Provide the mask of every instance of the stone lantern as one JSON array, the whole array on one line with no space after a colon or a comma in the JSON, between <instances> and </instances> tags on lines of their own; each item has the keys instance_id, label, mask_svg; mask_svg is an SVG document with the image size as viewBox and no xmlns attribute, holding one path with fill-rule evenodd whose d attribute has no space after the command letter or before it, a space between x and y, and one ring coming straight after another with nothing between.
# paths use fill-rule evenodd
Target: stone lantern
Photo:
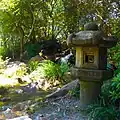
<instances>
[{"instance_id":1,"label":"stone lantern","mask_svg":"<svg viewBox=\"0 0 120 120\"><path fill-rule=\"evenodd\" d=\"M71 34L68 36L67 43L68 46L71 46L76 48L76 62L75 67L73 67L71 71L73 76L80 79L80 104L83 106L85 106L94 102L94 100L96 100L99 95L101 90L101 86L103 82L103 80L106 80L112 77L113 76L112 71L106 69L107 67L107 48L110 48L116 45L117 41L117 39L116 38L112 36L108 36L104 35L104 33L98 29L98 25L95 23L89 23L85 25L84 30L85 31L79 31L81 32Z\"/></svg>"}]
</instances>

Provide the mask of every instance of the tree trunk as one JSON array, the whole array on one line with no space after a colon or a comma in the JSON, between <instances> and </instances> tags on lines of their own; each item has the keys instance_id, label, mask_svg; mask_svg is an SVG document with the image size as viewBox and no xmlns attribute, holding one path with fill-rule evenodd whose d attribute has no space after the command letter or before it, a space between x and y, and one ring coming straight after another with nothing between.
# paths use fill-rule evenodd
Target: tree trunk
<instances>
[{"instance_id":1,"label":"tree trunk","mask_svg":"<svg viewBox=\"0 0 120 120\"><path fill-rule=\"evenodd\" d=\"M24 32L23 28L19 26L19 31L21 36L20 41L20 60L22 60L23 53L24 49Z\"/></svg>"}]
</instances>

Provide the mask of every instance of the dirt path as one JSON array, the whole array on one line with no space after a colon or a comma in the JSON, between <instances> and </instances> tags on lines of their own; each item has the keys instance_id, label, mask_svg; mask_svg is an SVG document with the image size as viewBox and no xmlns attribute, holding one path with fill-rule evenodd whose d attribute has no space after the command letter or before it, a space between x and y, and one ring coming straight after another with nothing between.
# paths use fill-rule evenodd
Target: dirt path
<instances>
[{"instance_id":1,"label":"dirt path","mask_svg":"<svg viewBox=\"0 0 120 120\"><path fill-rule=\"evenodd\" d=\"M79 99L71 97L65 96L67 97L64 97L60 99L52 101L46 101L46 102L45 106L41 108L38 112L35 112L32 118L34 120L86 120L88 119L86 114L84 114L86 113L80 110L80 106L79 102L80 103Z\"/></svg>"}]
</instances>

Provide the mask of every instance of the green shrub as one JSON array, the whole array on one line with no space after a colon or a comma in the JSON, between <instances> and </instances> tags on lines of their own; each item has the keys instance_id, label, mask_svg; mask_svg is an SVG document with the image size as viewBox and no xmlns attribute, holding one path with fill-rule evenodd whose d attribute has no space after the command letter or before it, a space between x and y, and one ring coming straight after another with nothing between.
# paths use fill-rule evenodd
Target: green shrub
<instances>
[{"instance_id":1,"label":"green shrub","mask_svg":"<svg viewBox=\"0 0 120 120\"><path fill-rule=\"evenodd\" d=\"M66 83L64 82L68 82L68 81L64 79L64 77L65 73L69 71L69 65L66 63L61 63L59 66L58 72L58 76L59 80L63 80L60 82Z\"/></svg>"},{"instance_id":2,"label":"green shrub","mask_svg":"<svg viewBox=\"0 0 120 120\"><path fill-rule=\"evenodd\" d=\"M58 65L51 61L44 61L44 62L40 64L40 68L41 66L40 70L41 68L43 72L42 72L45 77L50 80L53 81L57 79L58 79L59 75L58 73L59 69L59 65Z\"/></svg>"},{"instance_id":3,"label":"green shrub","mask_svg":"<svg viewBox=\"0 0 120 120\"><path fill-rule=\"evenodd\" d=\"M39 63L38 67L37 68L34 72L35 74L41 76L39 77L44 77L45 78L51 82L55 82L53 81L58 80L59 82L64 83L64 79L63 79L65 72L67 72L69 70L69 66L66 64L62 64L60 65L53 62L49 60L45 60L44 62ZM32 76L33 78L35 77L33 76Z\"/></svg>"},{"instance_id":4,"label":"green shrub","mask_svg":"<svg viewBox=\"0 0 120 120\"><path fill-rule=\"evenodd\" d=\"M112 101L114 102L119 101L119 105L120 103L120 72L119 75L118 73L116 77L113 78L115 79L112 80L110 93Z\"/></svg>"},{"instance_id":5,"label":"green shrub","mask_svg":"<svg viewBox=\"0 0 120 120\"><path fill-rule=\"evenodd\" d=\"M107 106L105 105L95 104L90 106L89 105L89 109L88 107L90 113L89 114L89 120L119 120L119 116L120 118L119 113L120 112L118 109L117 111L115 107L111 105Z\"/></svg>"},{"instance_id":6,"label":"green shrub","mask_svg":"<svg viewBox=\"0 0 120 120\"><path fill-rule=\"evenodd\" d=\"M80 96L80 86L79 88L78 87L74 88L74 89L69 91L69 95L73 96L77 98L81 97Z\"/></svg>"},{"instance_id":7,"label":"green shrub","mask_svg":"<svg viewBox=\"0 0 120 120\"><path fill-rule=\"evenodd\" d=\"M0 73L2 73L7 66L7 64L9 60L7 57L4 61L2 58L2 56L0 56Z\"/></svg>"},{"instance_id":8,"label":"green shrub","mask_svg":"<svg viewBox=\"0 0 120 120\"><path fill-rule=\"evenodd\" d=\"M90 120L119 120L120 118L120 73L118 74L117 75L117 76L113 78L114 79L110 81L103 85L102 90L101 96L100 97L98 101L96 101L96 103L92 105L91 105L88 107L89 115Z\"/></svg>"},{"instance_id":9,"label":"green shrub","mask_svg":"<svg viewBox=\"0 0 120 120\"><path fill-rule=\"evenodd\" d=\"M21 63L19 67L16 71L15 74L16 76L21 77L27 74L27 69L26 65Z\"/></svg>"},{"instance_id":10,"label":"green shrub","mask_svg":"<svg viewBox=\"0 0 120 120\"><path fill-rule=\"evenodd\" d=\"M8 93L8 88L6 87L0 86L0 95L6 95L4 94Z\"/></svg>"},{"instance_id":11,"label":"green shrub","mask_svg":"<svg viewBox=\"0 0 120 120\"><path fill-rule=\"evenodd\" d=\"M108 51L108 59L111 60L115 61L115 62L119 63L120 59L120 43L119 43L114 47L110 48Z\"/></svg>"},{"instance_id":12,"label":"green shrub","mask_svg":"<svg viewBox=\"0 0 120 120\"><path fill-rule=\"evenodd\" d=\"M109 93L107 98L106 100L106 96L103 96L106 94L102 94L99 98L94 104L88 106L90 107L87 108L89 113L88 115L89 117L89 120L119 120L120 118L120 112L119 114L120 110L120 109L119 109L113 104L112 103L112 102L109 95L111 94Z\"/></svg>"},{"instance_id":13,"label":"green shrub","mask_svg":"<svg viewBox=\"0 0 120 120\"><path fill-rule=\"evenodd\" d=\"M5 46L0 46L0 56L4 57L5 58L7 56L8 48L4 47Z\"/></svg>"},{"instance_id":14,"label":"green shrub","mask_svg":"<svg viewBox=\"0 0 120 120\"><path fill-rule=\"evenodd\" d=\"M108 105L111 104L112 100L111 102L111 97L110 90L111 92L111 87L112 81L111 83L112 80L111 79L106 81L105 81L103 85L102 86L101 91L100 100L103 99L104 99L104 104Z\"/></svg>"},{"instance_id":15,"label":"green shrub","mask_svg":"<svg viewBox=\"0 0 120 120\"><path fill-rule=\"evenodd\" d=\"M39 64L39 62L37 61L30 61L29 63L28 61L28 66L29 72L32 72L37 69L37 68Z\"/></svg>"}]
</instances>

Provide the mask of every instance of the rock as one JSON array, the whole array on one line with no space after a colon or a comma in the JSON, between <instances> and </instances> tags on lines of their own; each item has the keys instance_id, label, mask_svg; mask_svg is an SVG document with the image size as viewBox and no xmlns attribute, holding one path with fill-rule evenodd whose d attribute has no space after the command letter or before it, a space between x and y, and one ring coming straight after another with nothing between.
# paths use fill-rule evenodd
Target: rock
<instances>
[{"instance_id":1,"label":"rock","mask_svg":"<svg viewBox=\"0 0 120 120\"><path fill-rule=\"evenodd\" d=\"M26 82L29 83L33 81L31 80L29 75L26 75L21 78L21 79Z\"/></svg>"},{"instance_id":2,"label":"rock","mask_svg":"<svg viewBox=\"0 0 120 120\"><path fill-rule=\"evenodd\" d=\"M9 108L7 108L3 113L4 117L7 118L12 118L13 117L12 110Z\"/></svg>"},{"instance_id":3,"label":"rock","mask_svg":"<svg viewBox=\"0 0 120 120\"><path fill-rule=\"evenodd\" d=\"M44 119L44 115L42 114L38 114L35 118L35 120L42 120L43 117Z\"/></svg>"},{"instance_id":4,"label":"rock","mask_svg":"<svg viewBox=\"0 0 120 120\"><path fill-rule=\"evenodd\" d=\"M37 120L50 120L46 117L42 117L38 116L34 119Z\"/></svg>"},{"instance_id":5,"label":"rock","mask_svg":"<svg viewBox=\"0 0 120 120\"><path fill-rule=\"evenodd\" d=\"M2 103L3 102L6 102L11 100L10 97L5 97L1 98Z\"/></svg>"},{"instance_id":6,"label":"rock","mask_svg":"<svg viewBox=\"0 0 120 120\"><path fill-rule=\"evenodd\" d=\"M38 90L37 89L38 82L34 82L36 83L29 83L29 84L25 86L21 86L21 89L24 91L22 92L30 93L34 93Z\"/></svg>"},{"instance_id":7,"label":"rock","mask_svg":"<svg viewBox=\"0 0 120 120\"><path fill-rule=\"evenodd\" d=\"M23 81L21 78L17 78L18 82L18 83L23 84L27 83L25 82L27 81Z\"/></svg>"},{"instance_id":8,"label":"rock","mask_svg":"<svg viewBox=\"0 0 120 120\"><path fill-rule=\"evenodd\" d=\"M67 64L70 58L73 54L71 53L63 57L61 57L61 63L66 63Z\"/></svg>"},{"instance_id":9,"label":"rock","mask_svg":"<svg viewBox=\"0 0 120 120\"><path fill-rule=\"evenodd\" d=\"M2 106L2 109L0 110L5 111L9 108L10 110L11 106L7 105L8 106Z\"/></svg>"},{"instance_id":10,"label":"rock","mask_svg":"<svg viewBox=\"0 0 120 120\"><path fill-rule=\"evenodd\" d=\"M8 120L33 120L27 116L20 116L22 117L18 117L11 119Z\"/></svg>"},{"instance_id":11,"label":"rock","mask_svg":"<svg viewBox=\"0 0 120 120\"><path fill-rule=\"evenodd\" d=\"M75 80L65 85L61 88L50 94L45 97L47 98L54 98L63 96L67 94L69 90L70 90L80 87L79 80L77 80L79 79Z\"/></svg>"},{"instance_id":12,"label":"rock","mask_svg":"<svg viewBox=\"0 0 120 120\"><path fill-rule=\"evenodd\" d=\"M18 89L14 91L17 91L15 92L19 94L23 93L23 90L22 89Z\"/></svg>"},{"instance_id":13,"label":"rock","mask_svg":"<svg viewBox=\"0 0 120 120\"><path fill-rule=\"evenodd\" d=\"M27 109L29 107L30 101L27 101L19 103L14 106L13 105L12 111L23 111Z\"/></svg>"},{"instance_id":14,"label":"rock","mask_svg":"<svg viewBox=\"0 0 120 120\"><path fill-rule=\"evenodd\" d=\"M29 60L32 61L38 61L39 62L44 60L46 59L39 55L37 55L33 57Z\"/></svg>"}]
</instances>

